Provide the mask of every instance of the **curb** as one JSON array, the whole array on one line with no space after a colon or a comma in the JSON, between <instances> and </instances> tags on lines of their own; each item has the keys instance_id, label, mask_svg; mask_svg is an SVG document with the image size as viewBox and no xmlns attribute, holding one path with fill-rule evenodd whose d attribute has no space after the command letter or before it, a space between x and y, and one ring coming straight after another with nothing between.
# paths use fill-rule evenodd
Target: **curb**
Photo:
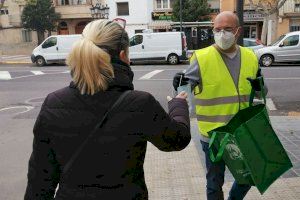
<instances>
[{"instance_id":1,"label":"curb","mask_svg":"<svg viewBox=\"0 0 300 200\"><path fill-rule=\"evenodd\" d=\"M32 62L28 61L0 61L0 64L32 64Z\"/></svg>"}]
</instances>

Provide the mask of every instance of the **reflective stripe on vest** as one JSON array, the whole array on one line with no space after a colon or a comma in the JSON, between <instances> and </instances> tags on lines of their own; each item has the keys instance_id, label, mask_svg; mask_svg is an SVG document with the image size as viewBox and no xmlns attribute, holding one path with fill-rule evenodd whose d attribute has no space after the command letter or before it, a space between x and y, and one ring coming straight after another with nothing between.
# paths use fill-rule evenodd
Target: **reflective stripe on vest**
<instances>
[{"instance_id":1,"label":"reflective stripe on vest","mask_svg":"<svg viewBox=\"0 0 300 200\"><path fill-rule=\"evenodd\" d=\"M197 91L200 91L198 87L195 88L195 97L196 113L198 122L198 126L200 133L207 137L209 131L224 125L241 109L243 109L249 106L249 97L251 90L251 86L247 79L249 77L255 79L258 68L258 62L256 57L252 50L240 46L241 58L241 65L238 86L238 90L236 87L230 73L227 68L219 52L212 46L196 51L195 52L200 68L202 84L202 88L201 92L197 94Z\"/></svg>"}]
</instances>

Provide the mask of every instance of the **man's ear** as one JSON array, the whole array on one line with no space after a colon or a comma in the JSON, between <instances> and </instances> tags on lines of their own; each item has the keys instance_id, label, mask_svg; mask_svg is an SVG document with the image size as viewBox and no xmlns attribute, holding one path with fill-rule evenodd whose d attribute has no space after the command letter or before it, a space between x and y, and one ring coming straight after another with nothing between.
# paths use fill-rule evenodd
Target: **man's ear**
<instances>
[{"instance_id":1,"label":"man's ear","mask_svg":"<svg viewBox=\"0 0 300 200\"><path fill-rule=\"evenodd\" d=\"M125 50L121 50L120 55L119 53L120 60L129 65L130 64L130 60L128 55L127 54Z\"/></svg>"}]
</instances>

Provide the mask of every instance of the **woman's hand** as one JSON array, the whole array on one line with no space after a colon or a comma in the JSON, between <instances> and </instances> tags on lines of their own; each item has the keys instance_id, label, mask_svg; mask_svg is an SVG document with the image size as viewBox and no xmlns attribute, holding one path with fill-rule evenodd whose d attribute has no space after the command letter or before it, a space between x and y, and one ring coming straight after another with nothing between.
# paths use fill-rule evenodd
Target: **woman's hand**
<instances>
[{"instance_id":1,"label":"woman's hand","mask_svg":"<svg viewBox=\"0 0 300 200\"><path fill-rule=\"evenodd\" d=\"M184 99L186 100L188 95L185 91L183 91L179 93L175 98ZM167 96L168 103L171 99L172 100L173 99L169 96Z\"/></svg>"}]
</instances>

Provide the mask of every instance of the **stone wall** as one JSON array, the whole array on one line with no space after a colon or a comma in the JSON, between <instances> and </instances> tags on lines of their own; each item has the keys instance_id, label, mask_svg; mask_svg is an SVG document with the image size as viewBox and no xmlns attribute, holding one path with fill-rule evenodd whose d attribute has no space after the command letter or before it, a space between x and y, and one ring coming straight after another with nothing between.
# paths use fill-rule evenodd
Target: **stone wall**
<instances>
[{"instance_id":1,"label":"stone wall","mask_svg":"<svg viewBox=\"0 0 300 200\"><path fill-rule=\"evenodd\" d=\"M0 54L5 55L30 55L32 51L37 45L37 36L36 32L31 32L32 38L32 42L25 42L23 41L22 32L23 28L10 28L6 29L0 29Z\"/></svg>"}]
</instances>

